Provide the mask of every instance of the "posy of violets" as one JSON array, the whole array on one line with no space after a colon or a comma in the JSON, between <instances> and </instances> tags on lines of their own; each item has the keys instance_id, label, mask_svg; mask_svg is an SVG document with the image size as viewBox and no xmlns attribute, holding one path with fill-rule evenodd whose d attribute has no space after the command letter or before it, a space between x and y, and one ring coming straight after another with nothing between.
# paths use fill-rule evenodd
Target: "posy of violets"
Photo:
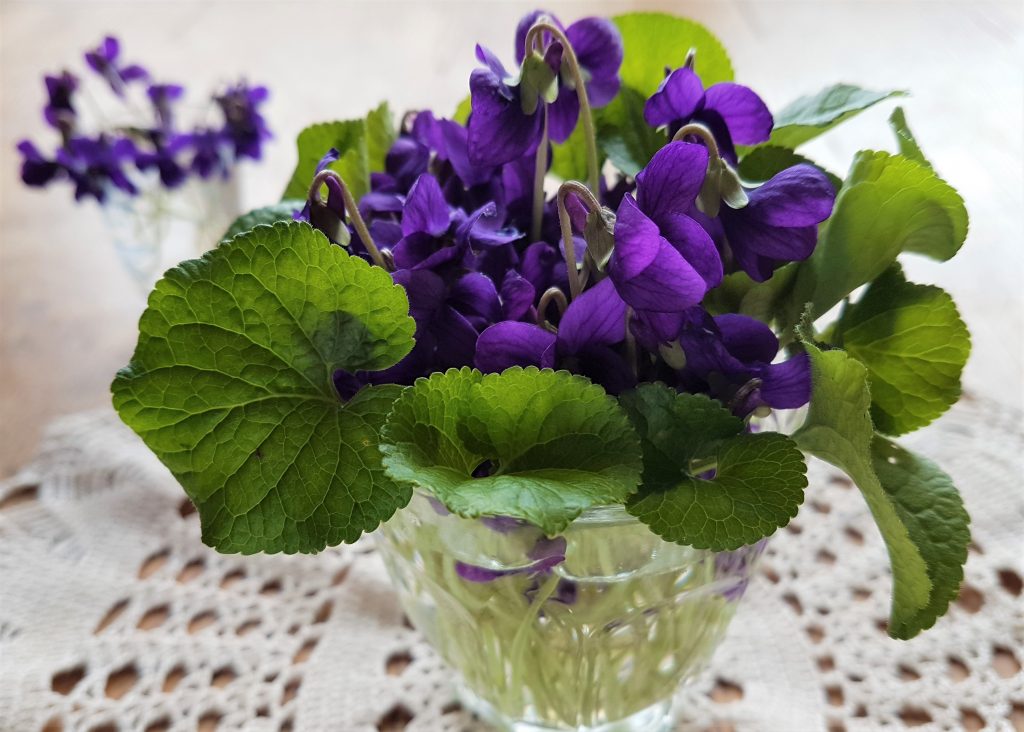
<instances>
[{"instance_id":1,"label":"posy of violets","mask_svg":"<svg viewBox=\"0 0 1024 732\"><path fill-rule=\"evenodd\" d=\"M735 81L726 51L705 28L684 19L649 12L565 24L540 10L518 23L510 56L477 46L467 102L452 119L424 110L404 115L396 132L385 104L361 119L312 125L298 136L299 163L281 202L240 217L216 251L168 272L151 296L135 356L112 384L116 409L176 475L200 511L204 540L224 552L316 551L373 530L422 490L440 511L543 529L531 572L550 572L561 560L559 533L589 506L620 504L663 539L719 552L757 546L796 515L806 487L804 453L843 468L861 488L888 547L895 571L891 635L908 638L935 622L958 591L969 535L966 515L952 482L937 466L890 441L933 420L956 401L970 338L949 296L938 288L906 281L897 259L907 253L949 260L964 242L968 222L962 202L921 153L900 108L891 117L900 153L861 151L843 181L795 150L854 114L900 92L873 92L842 83L772 113L759 95ZM789 436L773 430L769 413L808 406L802 424ZM487 581L487 571L467 565L459 571L466 581Z\"/></svg>"},{"instance_id":2,"label":"posy of violets","mask_svg":"<svg viewBox=\"0 0 1024 732\"><path fill-rule=\"evenodd\" d=\"M102 204L113 189L132 197L140 192L139 173L157 173L160 185L169 189L179 188L189 178L228 177L236 162L244 158L259 160L270 132L261 111L269 90L240 81L225 87L210 97L218 112L216 121L183 128L179 113L186 91L182 85L157 81L143 66L123 60L119 39L108 36L95 48L83 54L92 78L83 79L67 71L44 77L48 103L43 108L43 121L59 134L60 144L53 153L45 152L27 138L16 145L21 157L21 179L28 186L43 187L62 180L72 183L76 200L91 198ZM96 81L115 95L119 112L131 117L131 122L112 124L96 131L84 122L82 111L99 93L88 88Z\"/></svg>"}]
</instances>

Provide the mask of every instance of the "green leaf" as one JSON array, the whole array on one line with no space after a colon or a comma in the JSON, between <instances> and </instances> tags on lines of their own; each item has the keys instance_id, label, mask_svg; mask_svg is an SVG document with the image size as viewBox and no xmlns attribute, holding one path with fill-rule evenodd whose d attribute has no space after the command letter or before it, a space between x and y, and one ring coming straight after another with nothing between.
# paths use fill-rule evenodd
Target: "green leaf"
<instances>
[{"instance_id":1,"label":"green leaf","mask_svg":"<svg viewBox=\"0 0 1024 732\"><path fill-rule=\"evenodd\" d=\"M635 12L612 17L622 36L624 47L624 59L620 72L623 87L635 89L643 96L648 96L655 91L665 77L665 67L674 69L684 65L689 49L696 49L695 69L705 86L733 79L734 73L728 54L718 39L705 27L693 21L666 13L648 12Z\"/></svg>"},{"instance_id":2,"label":"green leaf","mask_svg":"<svg viewBox=\"0 0 1024 732\"><path fill-rule=\"evenodd\" d=\"M804 496L806 466L802 455L791 439L777 432L734 436L720 443L716 448L717 470L715 477L709 480L683 475L673 484L654 486L631 499L627 505L627 510L665 540L713 551L730 551L758 541L786 525L797 513Z\"/></svg>"},{"instance_id":3,"label":"green leaf","mask_svg":"<svg viewBox=\"0 0 1024 732\"><path fill-rule=\"evenodd\" d=\"M795 516L803 498L806 466L796 444L780 433L743 434L744 422L714 401L700 395L680 394L660 384L648 384L619 398L640 436L644 458L643 483L639 492L630 499L626 509L666 540L714 551L732 550L768 536ZM717 471L711 481L695 476L707 469L707 462L695 468L693 460L710 458Z\"/></svg>"},{"instance_id":4,"label":"green leaf","mask_svg":"<svg viewBox=\"0 0 1024 732\"><path fill-rule=\"evenodd\" d=\"M306 198L318 163L331 147L339 150L340 158L329 166L343 178L356 201L368 191L370 172L383 170L385 156L396 135L391 114L387 103L383 103L362 119L315 124L302 130L297 138L298 162L284 194L284 198Z\"/></svg>"},{"instance_id":5,"label":"green leaf","mask_svg":"<svg viewBox=\"0 0 1024 732\"><path fill-rule=\"evenodd\" d=\"M809 164L821 170L828 178L837 193L842 186L842 179L805 157L788 148L771 145L766 145L753 148L740 160L738 172L745 181L760 182L765 182L778 173L797 164Z\"/></svg>"},{"instance_id":6,"label":"green leaf","mask_svg":"<svg viewBox=\"0 0 1024 732\"><path fill-rule=\"evenodd\" d=\"M875 426L883 433L898 435L917 429L931 422L956 402L960 394L960 377L970 351L970 336L951 297L939 287L907 283L898 266L894 266L873 282L859 302L846 310L837 325L836 336L838 342L868 369L872 395L871 415Z\"/></svg>"},{"instance_id":7,"label":"green leaf","mask_svg":"<svg viewBox=\"0 0 1024 732\"><path fill-rule=\"evenodd\" d=\"M328 166L343 178L357 200L369 189L369 162L365 120L350 120L315 124L302 130L297 139L298 161L294 172L283 195L284 198L306 198L318 164L330 148L336 148L341 154L340 159Z\"/></svg>"},{"instance_id":8,"label":"green leaf","mask_svg":"<svg viewBox=\"0 0 1024 732\"><path fill-rule=\"evenodd\" d=\"M837 125L879 102L892 97L906 96L906 92L895 90L873 91L846 84L837 84L810 95L801 97L788 105L774 115L775 125L768 144L778 146L793 148L822 134Z\"/></svg>"},{"instance_id":9,"label":"green leaf","mask_svg":"<svg viewBox=\"0 0 1024 732\"><path fill-rule=\"evenodd\" d=\"M314 552L340 542L351 542L386 519L407 502L411 493L385 476L377 446L378 428L398 388L389 386L363 390L347 403L342 403L333 387L334 370L378 370L392 365L412 349L414 328L405 294L386 272L349 255L303 222L263 225L169 271L155 288L140 322L139 341L130 364L119 372L111 387L116 411L171 470L200 512L204 541L222 552Z\"/></svg>"},{"instance_id":10,"label":"green leaf","mask_svg":"<svg viewBox=\"0 0 1024 732\"><path fill-rule=\"evenodd\" d=\"M645 97L634 89L623 86L613 101L595 113L595 124L598 143L609 159L625 174L635 176L667 142L666 134L648 126L643 117Z\"/></svg>"},{"instance_id":11,"label":"green leaf","mask_svg":"<svg viewBox=\"0 0 1024 732\"><path fill-rule=\"evenodd\" d=\"M900 154L928 168L932 167L918 145L906 121L903 107L896 107L889 118L890 125L896 136Z\"/></svg>"},{"instance_id":12,"label":"green leaf","mask_svg":"<svg viewBox=\"0 0 1024 732\"><path fill-rule=\"evenodd\" d=\"M954 256L966 238L968 221L963 202L957 192L931 170L907 158L882 152L863 151L857 155L829 220L823 225L818 245L811 257L800 265L798 278L789 306L790 321L811 301L814 314L823 314L858 287L872 281L886 270L901 252L913 252L944 261Z\"/></svg>"},{"instance_id":13,"label":"green leaf","mask_svg":"<svg viewBox=\"0 0 1024 732\"><path fill-rule=\"evenodd\" d=\"M877 475L910 537L925 561L932 588L928 604L910 618L893 618L888 631L895 638L909 638L930 627L943 615L951 602L958 596L970 541L969 516L950 477L931 461L915 455L880 437L872 441L872 464Z\"/></svg>"},{"instance_id":14,"label":"green leaf","mask_svg":"<svg viewBox=\"0 0 1024 732\"><path fill-rule=\"evenodd\" d=\"M279 221L289 221L293 219L293 213L303 208L305 204L305 199L287 199L280 202L252 210L235 219L221 238L222 241L230 239L239 234L250 230L261 224L271 225Z\"/></svg>"},{"instance_id":15,"label":"green leaf","mask_svg":"<svg viewBox=\"0 0 1024 732\"><path fill-rule=\"evenodd\" d=\"M850 476L862 492L888 549L893 575L893 595L889 632L909 638L922 628L921 622L933 600L933 587L925 558L892 497L883 486L876 473L872 453L874 431L869 413L871 400L866 367L840 350L820 351L803 332L802 338L811 361L812 377L812 396L806 421L794 436L801 449L840 468Z\"/></svg>"},{"instance_id":16,"label":"green leaf","mask_svg":"<svg viewBox=\"0 0 1024 732\"><path fill-rule=\"evenodd\" d=\"M564 143L553 145L552 162L550 172L557 176L564 181L572 180L586 181L588 175L586 146L584 129L582 124L578 124L570 136Z\"/></svg>"},{"instance_id":17,"label":"green leaf","mask_svg":"<svg viewBox=\"0 0 1024 732\"><path fill-rule=\"evenodd\" d=\"M683 472L688 473L693 459L707 458L718 441L743 433L744 423L720 404L703 395L679 393L659 383L642 385L620 396L619 400L640 437L644 459L644 484L675 480Z\"/></svg>"},{"instance_id":18,"label":"green leaf","mask_svg":"<svg viewBox=\"0 0 1024 732\"><path fill-rule=\"evenodd\" d=\"M392 113L386 100L368 113L365 121L369 172L380 172L385 170L385 157L398 136Z\"/></svg>"},{"instance_id":19,"label":"green leaf","mask_svg":"<svg viewBox=\"0 0 1024 732\"><path fill-rule=\"evenodd\" d=\"M516 367L499 374L482 375L467 368L432 374L428 379L420 379L397 400L384 428L381 444L386 471L397 481L429 490L456 514L469 517L503 515L527 520L554 536L590 506L622 502L636 489L641 469L640 445L624 413L602 388L569 373ZM488 460L493 468L486 477L473 478L473 471Z\"/></svg>"},{"instance_id":20,"label":"green leaf","mask_svg":"<svg viewBox=\"0 0 1024 732\"><path fill-rule=\"evenodd\" d=\"M791 263L777 269L772 276L764 282L754 282L746 273L739 271L726 275L720 285L707 293L704 304L712 314L737 313L755 318L766 324L771 325L782 302L789 296L797 273L797 263Z\"/></svg>"}]
</instances>

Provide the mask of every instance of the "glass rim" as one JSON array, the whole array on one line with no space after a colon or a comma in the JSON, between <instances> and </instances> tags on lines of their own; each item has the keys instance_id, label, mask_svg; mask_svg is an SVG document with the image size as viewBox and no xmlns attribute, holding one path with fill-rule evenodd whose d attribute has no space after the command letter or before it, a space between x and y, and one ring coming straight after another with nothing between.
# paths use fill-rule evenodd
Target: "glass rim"
<instances>
[{"instance_id":1,"label":"glass rim","mask_svg":"<svg viewBox=\"0 0 1024 732\"><path fill-rule=\"evenodd\" d=\"M585 509L566 529L567 531L574 527L611 526L640 523L638 519L627 512L623 504L603 504ZM440 501L427 487L417 486L414 490L414 494L429 499Z\"/></svg>"}]
</instances>

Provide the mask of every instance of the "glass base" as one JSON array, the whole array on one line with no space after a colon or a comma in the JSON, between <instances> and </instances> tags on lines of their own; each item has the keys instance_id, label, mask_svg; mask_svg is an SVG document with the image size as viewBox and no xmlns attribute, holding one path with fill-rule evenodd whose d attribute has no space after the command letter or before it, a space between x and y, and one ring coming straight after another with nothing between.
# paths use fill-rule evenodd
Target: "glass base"
<instances>
[{"instance_id":1,"label":"glass base","mask_svg":"<svg viewBox=\"0 0 1024 732\"><path fill-rule=\"evenodd\" d=\"M626 718L593 727L585 726L570 728L510 719L484 700L460 683L456 687L456 693L464 708L473 713L483 721L504 732L669 732L673 722L671 698L646 708Z\"/></svg>"}]
</instances>

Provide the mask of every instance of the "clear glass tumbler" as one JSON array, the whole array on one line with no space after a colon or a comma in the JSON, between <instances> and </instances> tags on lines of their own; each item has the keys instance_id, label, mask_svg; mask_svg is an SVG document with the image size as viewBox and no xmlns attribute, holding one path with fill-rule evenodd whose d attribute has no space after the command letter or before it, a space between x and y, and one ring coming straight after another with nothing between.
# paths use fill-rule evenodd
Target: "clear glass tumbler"
<instances>
[{"instance_id":1,"label":"clear glass tumbler","mask_svg":"<svg viewBox=\"0 0 1024 732\"><path fill-rule=\"evenodd\" d=\"M408 507L383 526L379 534L382 553L405 610L415 626L459 675L459 691L465 705L497 728L517 732L568 730L595 732L655 732L668 728L675 691L703 668L723 636L765 543L719 554L665 542L617 505L588 510L558 537L548 538L533 526L508 518L465 519L448 513L434 498L417 493Z\"/></svg>"}]
</instances>

